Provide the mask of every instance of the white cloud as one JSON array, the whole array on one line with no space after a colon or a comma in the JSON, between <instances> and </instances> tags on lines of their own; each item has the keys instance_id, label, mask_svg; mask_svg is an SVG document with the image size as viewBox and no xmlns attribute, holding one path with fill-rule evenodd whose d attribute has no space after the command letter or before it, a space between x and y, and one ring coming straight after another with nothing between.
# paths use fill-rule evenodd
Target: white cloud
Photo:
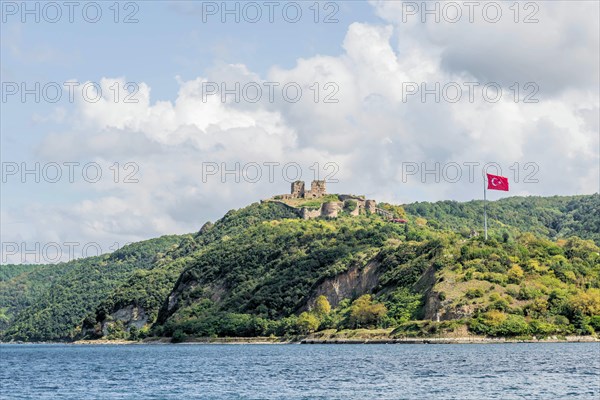
<instances>
[{"instance_id":1,"label":"white cloud","mask_svg":"<svg viewBox=\"0 0 600 400\"><path fill-rule=\"evenodd\" d=\"M599 83L598 71L599 67L598 48L600 48L599 2L580 1L503 2L495 1L470 2L476 5L472 8L473 22L469 22L469 2L432 2L428 4L422 2L373 0L373 4L378 15L395 26L399 48L426 52L439 59L440 66L446 71L454 73L467 73L482 81L498 82L508 87L515 82L536 82L544 95L551 95L571 87L582 89L596 88ZM446 10L448 3L458 4L462 14L458 22L451 22L455 16L451 7ZM424 6L431 10L435 4L439 7L439 22L435 22L435 14L424 14ZM497 22L491 23L495 18L495 8L500 8L501 14Z\"/></svg>"},{"instance_id":2,"label":"white cloud","mask_svg":"<svg viewBox=\"0 0 600 400\"><path fill-rule=\"evenodd\" d=\"M150 86L140 83L137 104L114 103L109 87L116 82L123 86L126 78L101 79L104 97L96 103L79 102L70 129L47 137L37 152L45 160L95 160L105 165L130 161L138 163L140 183L127 185L104 181L97 184L78 183L64 190L76 193L74 202L56 205L35 203L10 211L13 221L33 221L27 230L14 229L14 240L70 240L112 242L137 240L163 234L195 231L208 219L214 220L229 210L289 189L278 167L274 183L265 176L257 183L221 183L217 177L202 183L202 162L226 163L229 168L251 162L297 162L303 165L303 179L310 181L314 172L308 168L316 162L322 167L327 162L338 163L340 184L330 185L331 191L351 192L386 201L402 202L449 199L466 200L480 197L481 181L469 182L464 162L498 162L512 181L510 195L525 194L545 195L598 192L598 115L600 103L597 88L597 37L589 37L597 27L589 18L586 4L567 9L544 5L539 16L545 23L531 28L512 24L484 25L402 23L397 2L374 2L375 10L386 19L386 25L351 24L343 44L344 53L336 57L321 55L298 60L292 69L274 67L263 78L242 65L219 65L199 78L179 82L179 93L174 103L152 98ZM502 99L496 103L482 101L480 94L472 104L465 95L458 103L422 101L416 95L403 102L403 84L410 82L444 83L495 80L502 83L531 80L552 86L534 103L514 103L511 90L504 86ZM258 103L223 101L217 96L202 97L205 82L227 82L227 87L254 82L298 83L304 91L299 103L284 102L279 94L271 104L265 96ZM430 174L425 184L418 175L403 179L402 164L409 162L432 167L437 163L455 162L463 167L463 177L458 183L436 182ZM527 161L538 165L537 184L523 182ZM336 103L323 103L327 81L337 84ZM315 103L311 86L320 83L320 99ZM519 162L519 184L509 168ZM544 27L548 32L534 34Z\"/></svg>"}]
</instances>

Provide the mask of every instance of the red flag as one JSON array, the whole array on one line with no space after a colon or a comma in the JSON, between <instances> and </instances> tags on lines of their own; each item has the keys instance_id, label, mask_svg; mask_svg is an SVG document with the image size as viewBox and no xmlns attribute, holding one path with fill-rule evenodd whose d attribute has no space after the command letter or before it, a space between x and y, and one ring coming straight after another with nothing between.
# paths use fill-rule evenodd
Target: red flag
<instances>
[{"instance_id":1,"label":"red flag","mask_svg":"<svg viewBox=\"0 0 600 400\"><path fill-rule=\"evenodd\" d=\"M490 174L485 174L487 175L488 183L487 189L495 190L508 191L509 191L509 185L508 178L501 176L494 175Z\"/></svg>"}]
</instances>

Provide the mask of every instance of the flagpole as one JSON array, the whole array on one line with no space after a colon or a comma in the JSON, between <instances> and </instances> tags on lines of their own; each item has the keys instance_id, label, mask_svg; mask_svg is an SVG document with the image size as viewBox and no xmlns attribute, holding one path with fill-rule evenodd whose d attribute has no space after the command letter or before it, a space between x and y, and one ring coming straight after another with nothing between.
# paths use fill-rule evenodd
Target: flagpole
<instances>
[{"instance_id":1,"label":"flagpole","mask_svg":"<svg viewBox=\"0 0 600 400\"><path fill-rule=\"evenodd\" d=\"M486 201L487 203L486 194L487 190L486 185L486 178L484 175L483 179L484 187L484 235L486 242L488 238L487 227L487 214Z\"/></svg>"}]
</instances>

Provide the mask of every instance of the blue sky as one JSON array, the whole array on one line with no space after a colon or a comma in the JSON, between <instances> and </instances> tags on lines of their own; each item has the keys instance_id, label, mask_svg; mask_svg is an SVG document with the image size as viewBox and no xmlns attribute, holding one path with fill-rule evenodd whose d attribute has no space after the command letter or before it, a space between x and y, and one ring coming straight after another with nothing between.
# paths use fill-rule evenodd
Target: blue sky
<instances>
[{"instance_id":1,"label":"blue sky","mask_svg":"<svg viewBox=\"0 0 600 400\"><path fill-rule=\"evenodd\" d=\"M263 178L257 183L212 177L203 183L201 170L207 162L231 167L237 163L299 162L306 182L314 175L310 167L318 163L321 177L326 174L325 164L334 163L338 182L329 184L330 191L351 192L397 203L451 199L463 201L481 197L481 178L467 180L465 163L496 162L511 180L510 193L492 193L491 200L510 195L592 194L599 191L598 2L536 2L531 10L522 1L517 23L508 3L501 3L502 19L491 24L478 9L474 21L449 22L443 13L440 22L406 10L419 2L383 1L318 2L319 22L314 22L315 1L300 2L303 14L298 23L287 22L280 11L291 2L278 2L273 23L268 22L265 2L256 2L264 14L259 22L233 21L232 15L203 15L203 11L224 2L137 2L136 23L113 22L112 2L100 2L103 14L98 24L86 22L77 8L71 24L64 9L59 23L35 22L30 15L24 23L9 10L22 2L3 2L0 45L2 85L74 81L102 83L105 96L113 83L136 82L140 103L130 106L106 97L97 103L67 100L66 91L58 103L9 96L1 105L1 155L3 164L99 163L104 177L94 185L82 180L39 183L11 175L2 184L2 243L96 242L106 246L168 234L195 231L207 220L215 220L227 211L288 190L289 182L280 175L272 182ZM203 103L200 93L206 83L296 83L304 89L301 101L220 102L217 95ZM412 96L406 101L406 84L465 88L465 82L496 85L504 94L499 102L484 101L479 91L472 103L464 94L458 102ZM464 175L455 183L443 175L438 182L425 174L407 175L407 167L432 168L437 162L444 173L459 165ZM110 166L119 163L120 181L128 171L124 164L135 163L137 183L114 183ZM336 84L335 103L323 102L328 82ZM119 21L134 7L120 1ZM320 88L319 102L310 101L314 83ZM323 18L334 10L337 23L324 23ZM522 23L532 11L538 23ZM444 10L448 3L430 1ZM522 101L530 93L536 103Z\"/></svg>"},{"instance_id":2,"label":"blue sky","mask_svg":"<svg viewBox=\"0 0 600 400\"><path fill-rule=\"evenodd\" d=\"M126 2L121 3L119 19L124 19L128 14L139 22L115 23L112 3L102 3L102 18L96 23L86 22L78 8L74 10L74 22L68 21L68 8L61 6L62 18L56 23L46 22L40 6L40 22L35 24L35 15L25 15L26 23L21 21L23 11L20 6L16 15L6 15L7 22L2 24L2 81L25 83L32 88L34 83L63 82L74 79L80 82L91 81L97 82L101 77L126 77L127 81L148 83L152 88L152 98L173 101L177 94L176 76L186 81L204 74L206 70L229 64L243 64L262 76L273 66L292 67L298 58L322 54L336 55L342 52L341 44L350 23L357 21L375 21L380 19L374 15L368 3L352 1L341 3L334 9L322 2L319 17L320 23L314 23L315 13L314 2L299 2L304 13L297 23L287 23L279 6L274 9L274 23L269 22L266 6L261 8L263 15L259 22L253 23L246 19L240 3L239 23L235 23L235 16L226 13L220 2L208 2L218 5L217 14L203 15L202 3L189 1L178 2L153 1L136 3L139 8L126 7ZM36 102L30 94L25 105L20 102L17 95L2 103L3 114L11 118L2 118L2 160L38 162L33 150L41 137L64 128L62 124L32 122L32 115L47 115L58 105L71 107L65 93L58 103ZM43 181L35 185L29 180L10 186L11 195L2 197L6 206L18 205L34 191L47 202L71 200L78 194L68 190L57 192ZM322 22L329 15L340 22ZM232 2L227 7L234 9L236 3ZM222 23L220 18L226 18L227 23Z\"/></svg>"}]
</instances>

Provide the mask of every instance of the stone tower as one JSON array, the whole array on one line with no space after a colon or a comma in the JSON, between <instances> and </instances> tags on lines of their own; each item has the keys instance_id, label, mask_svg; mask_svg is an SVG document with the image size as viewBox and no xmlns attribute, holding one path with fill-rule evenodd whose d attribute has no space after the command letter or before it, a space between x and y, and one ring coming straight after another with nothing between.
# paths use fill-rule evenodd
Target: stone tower
<instances>
[{"instance_id":1,"label":"stone tower","mask_svg":"<svg viewBox=\"0 0 600 400\"><path fill-rule=\"evenodd\" d=\"M324 196L326 193L326 185L324 180L313 180L311 183L311 188L310 192L306 193L305 197L314 198L318 198Z\"/></svg>"},{"instance_id":2,"label":"stone tower","mask_svg":"<svg viewBox=\"0 0 600 400\"><path fill-rule=\"evenodd\" d=\"M376 213L377 205L376 201L374 200L366 200L365 205L365 206L367 213L374 214Z\"/></svg>"},{"instance_id":3,"label":"stone tower","mask_svg":"<svg viewBox=\"0 0 600 400\"><path fill-rule=\"evenodd\" d=\"M304 197L305 191L305 183L302 181L296 181L291 183L291 194L293 198L300 198Z\"/></svg>"}]
</instances>

